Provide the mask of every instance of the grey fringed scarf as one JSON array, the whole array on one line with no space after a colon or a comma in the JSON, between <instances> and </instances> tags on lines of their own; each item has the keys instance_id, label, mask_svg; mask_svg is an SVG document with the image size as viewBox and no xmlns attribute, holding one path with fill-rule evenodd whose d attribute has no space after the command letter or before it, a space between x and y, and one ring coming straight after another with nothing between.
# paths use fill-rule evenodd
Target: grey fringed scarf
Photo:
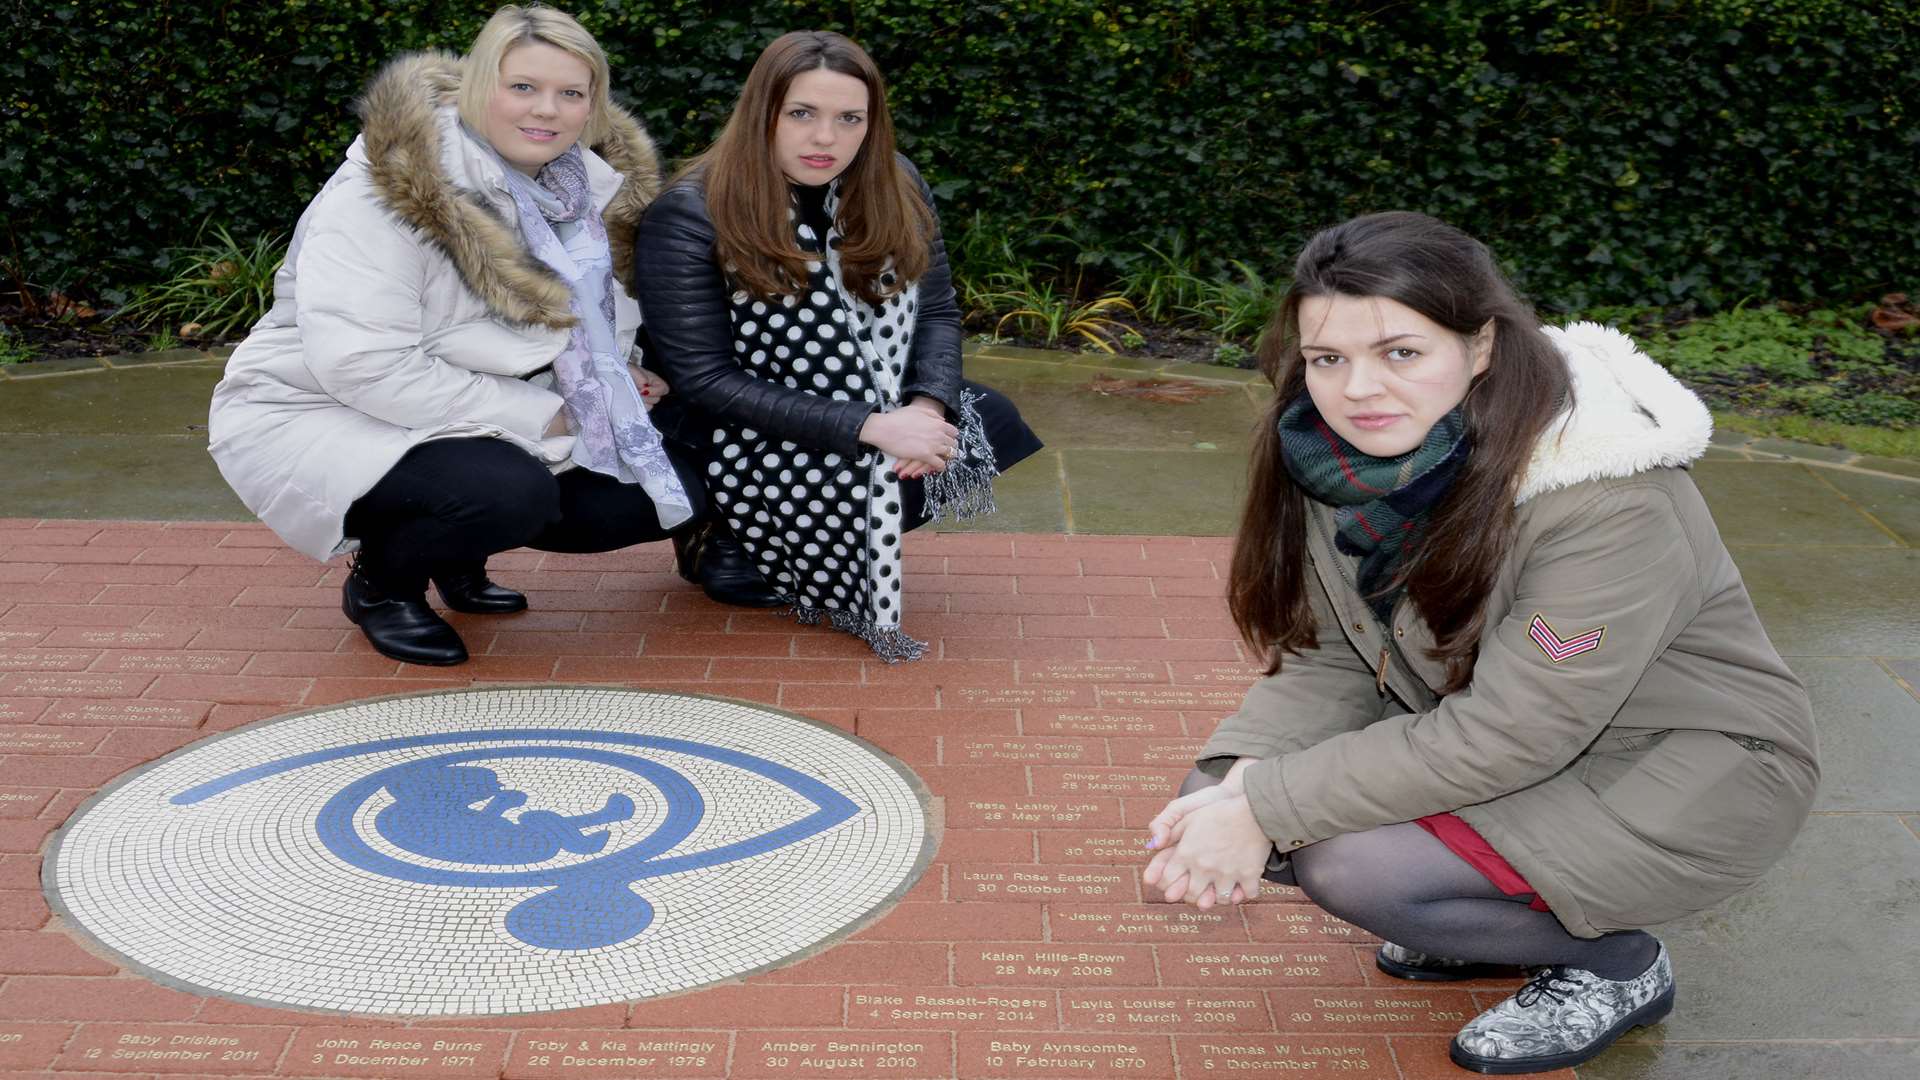
<instances>
[{"instance_id":1,"label":"grey fringed scarf","mask_svg":"<svg viewBox=\"0 0 1920 1080\"><path fill-rule=\"evenodd\" d=\"M919 659L926 645L901 630L901 492L894 459L868 447L855 459L786 441L737 425L718 426L708 485L714 504L771 586L791 603L801 623L825 622L860 637L888 662ZM795 234L802 251L825 258L808 260L809 282L797 293L770 300L736 292L730 308L736 357L757 378L837 400L864 400L887 412L902 407L901 389L911 354L919 296L917 283L899 287L891 272L880 275L881 288L891 290L877 310L843 283L837 228L830 225L824 241L793 212ZM929 518L951 514L956 521L994 510L991 481L998 471L973 394L964 394L960 404L958 454L944 472L924 479ZM838 182L826 194L826 220L837 224Z\"/></svg>"}]
</instances>

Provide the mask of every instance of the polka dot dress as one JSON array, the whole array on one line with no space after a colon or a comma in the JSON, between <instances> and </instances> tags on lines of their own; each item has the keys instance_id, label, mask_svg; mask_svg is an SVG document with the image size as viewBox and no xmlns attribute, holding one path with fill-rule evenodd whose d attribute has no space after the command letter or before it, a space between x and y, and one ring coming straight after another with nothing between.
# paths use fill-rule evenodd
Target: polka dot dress
<instances>
[{"instance_id":1,"label":"polka dot dress","mask_svg":"<svg viewBox=\"0 0 1920 1080\"><path fill-rule=\"evenodd\" d=\"M792 603L802 623L823 621L862 637L888 661L918 659L926 645L902 632L901 492L892 457L867 447L856 459L772 437L744 426L721 424L707 476L711 500L771 586ZM796 390L841 401L869 401L882 411L896 410L911 348L919 291L913 283L890 294L877 309L842 284L838 231L830 229L824 242L790 210L802 251L826 257L808 261L809 281L799 292L773 299L737 292L730 306L736 360L753 376ZM826 198L827 221L837 220L837 183ZM881 287L894 288L893 274L881 274Z\"/></svg>"}]
</instances>

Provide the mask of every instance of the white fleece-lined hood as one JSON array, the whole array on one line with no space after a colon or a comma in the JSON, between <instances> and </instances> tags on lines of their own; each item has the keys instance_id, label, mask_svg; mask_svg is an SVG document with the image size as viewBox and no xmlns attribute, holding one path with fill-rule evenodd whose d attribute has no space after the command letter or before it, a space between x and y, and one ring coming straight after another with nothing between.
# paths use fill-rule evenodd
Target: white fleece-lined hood
<instances>
[{"instance_id":1,"label":"white fleece-lined hood","mask_svg":"<svg viewBox=\"0 0 1920 1080\"><path fill-rule=\"evenodd\" d=\"M1516 496L1516 503L1587 480L1628 476L1653 468L1682 466L1698 458L1708 446L1712 430L1711 414L1695 394L1638 349L1627 335L1595 322L1575 322L1564 328L1542 327L1568 362L1575 407L1554 419L1537 443Z\"/></svg>"}]
</instances>

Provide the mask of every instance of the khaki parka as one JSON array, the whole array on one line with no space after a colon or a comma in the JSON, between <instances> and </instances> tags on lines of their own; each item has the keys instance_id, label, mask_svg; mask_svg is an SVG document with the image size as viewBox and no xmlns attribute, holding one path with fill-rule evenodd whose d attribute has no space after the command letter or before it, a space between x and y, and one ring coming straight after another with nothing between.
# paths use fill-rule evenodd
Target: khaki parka
<instances>
[{"instance_id":1,"label":"khaki parka","mask_svg":"<svg viewBox=\"0 0 1920 1080\"><path fill-rule=\"evenodd\" d=\"M1753 883L1784 853L1810 808L1818 777L1816 741L1807 694L1774 650L1685 464L1704 450L1712 423L1703 405L1620 334L1592 323L1547 330L1568 360L1577 404L1543 436L1521 486L1514 543L1487 599L1489 614L1469 687L1441 698L1445 670L1425 654L1434 638L1404 597L1381 627L1354 586L1358 561L1335 550L1332 510L1312 503L1307 541L1318 643L1251 688L1240 711L1224 720L1202 751L1200 766L1216 775L1239 757L1257 758L1241 779L1256 819L1282 852L1333 836L1450 811L1468 822L1529 881L1569 931L1583 937L1659 924L1705 909Z\"/></svg>"}]
</instances>

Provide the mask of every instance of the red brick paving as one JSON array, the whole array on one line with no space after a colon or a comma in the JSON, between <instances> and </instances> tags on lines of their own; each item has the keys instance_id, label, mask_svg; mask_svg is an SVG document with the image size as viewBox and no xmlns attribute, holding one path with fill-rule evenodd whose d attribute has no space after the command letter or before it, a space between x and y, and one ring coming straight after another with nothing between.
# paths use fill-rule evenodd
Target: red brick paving
<instances>
[{"instance_id":1,"label":"red brick paving","mask_svg":"<svg viewBox=\"0 0 1920 1080\"><path fill-rule=\"evenodd\" d=\"M925 661L889 668L844 634L714 605L673 576L665 544L594 557L512 552L493 561L500 580L530 592L534 611L504 618L456 617L475 659L456 669L416 669L379 658L337 613L338 569L307 562L255 525L5 521L0 533L0 1075L431 1077L1163 1077L1310 1072L1411 1080L1465 1075L1445 1060L1446 1035L1514 984L1492 980L1437 988L1393 982L1373 970L1371 937L1281 889L1248 907L1207 912L1153 902L1139 883L1142 829L1211 727L1256 676L1224 611L1225 539L916 534L908 540L909 631L931 640ZM911 765L933 793L944 836L932 867L899 904L841 943L779 970L676 997L544 1015L403 1022L302 1013L205 998L160 986L88 953L51 916L39 891L39 853L51 831L104 781L197 738L260 719L363 697L521 680L615 683L734 696L775 705L863 735Z\"/></svg>"}]
</instances>

